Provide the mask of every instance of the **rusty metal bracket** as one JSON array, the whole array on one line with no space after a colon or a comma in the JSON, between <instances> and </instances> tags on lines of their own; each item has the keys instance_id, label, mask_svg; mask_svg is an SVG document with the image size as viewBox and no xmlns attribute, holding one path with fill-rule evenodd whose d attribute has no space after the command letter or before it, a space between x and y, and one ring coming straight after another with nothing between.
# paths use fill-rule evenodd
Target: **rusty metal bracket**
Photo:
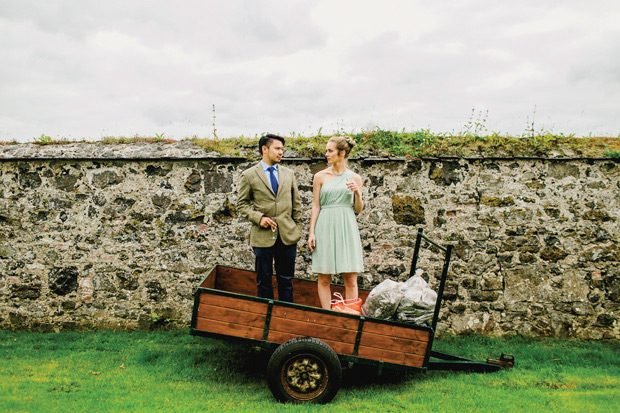
<instances>
[{"instance_id":1,"label":"rusty metal bracket","mask_svg":"<svg viewBox=\"0 0 620 413\"><path fill-rule=\"evenodd\" d=\"M513 367L515 363L514 356L510 354L501 353L501 355L499 359L497 359L487 358L486 362L490 364L493 364L498 365L504 368L509 368Z\"/></svg>"}]
</instances>

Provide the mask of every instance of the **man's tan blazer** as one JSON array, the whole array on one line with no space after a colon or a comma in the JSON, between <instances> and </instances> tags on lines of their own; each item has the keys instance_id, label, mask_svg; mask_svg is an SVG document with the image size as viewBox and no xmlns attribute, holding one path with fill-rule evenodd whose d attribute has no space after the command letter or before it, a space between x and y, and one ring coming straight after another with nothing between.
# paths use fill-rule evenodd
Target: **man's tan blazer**
<instances>
[{"instance_id":1,"label":"man's tan blazer","mask_svg":"<svg viewBox=\"0 0 620 413\"><path fill-rule=\"evenodd\" d=\"M237 200L237 209L241 216L249 220L252 224L250 235L250 246L255 247L272 247L275 241L271 227L266 229L259 226L261 217L266 216L271 218L275 217L277 222L277 229L275 234L279 235L284 245L292 245L300 240L302 232L302 220L301 203L294 173L291 169L278 164L278 195L275 195L260 162L258 164L246 170L242 174Z\"/></svg>"}]
</instances>

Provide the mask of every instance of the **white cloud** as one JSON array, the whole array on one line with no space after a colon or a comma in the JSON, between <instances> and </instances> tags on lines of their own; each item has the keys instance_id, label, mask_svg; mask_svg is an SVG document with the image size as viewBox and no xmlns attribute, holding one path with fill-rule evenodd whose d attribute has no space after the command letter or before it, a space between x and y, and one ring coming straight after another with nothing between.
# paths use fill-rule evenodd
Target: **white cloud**
<instances>
[{"instance_id":1,"label":"white cloud","mask_svg":"<svg viewBox=\"0 0 620 413\"><path fill-rule=\"evenodd\" d=\"M617 26L620 4L609 1L520 2L512 4L487 0L449 2L341 0L199 1L116 1L97 2L4 0L0 9L0 51L4 59L0 71L0 139L30 140L43 133L53 136L98 138L107 135L122 135L211 136L213 132L213 104L216 108L216 127L219 136L254 135L264 132L313 134L322 127L324 133L343 128L349 130L375 126L394 129L430 127L435 131L460 131L473 110L488 112L490 130L514 134L522 133L536 106L536 119L557 133L620 133L620 31Z\"/></svg>"}]
</instances>

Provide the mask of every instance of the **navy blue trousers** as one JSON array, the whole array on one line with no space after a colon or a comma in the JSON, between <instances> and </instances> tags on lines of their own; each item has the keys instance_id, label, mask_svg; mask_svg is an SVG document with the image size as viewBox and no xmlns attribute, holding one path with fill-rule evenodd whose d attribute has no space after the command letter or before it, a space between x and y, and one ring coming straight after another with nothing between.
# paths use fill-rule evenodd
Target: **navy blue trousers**
<instances>
[{"instance_id":1,"label":"navy blue trousers","mask_svg":"<svg viewBox=\"0 0 620 413\"><path fill-rule=\"evenodd\" d=\"M278 287L278 296L281 301L293 302L293 291L292 280L294 276L295 263L297 244L287 246L283 244L279 236L272 247L253 247L255 255L255 269L257 276L258 297L265 298L274 298L272 282L274 263L275 261L275 270Z\"/></svg>"}]
</instances>

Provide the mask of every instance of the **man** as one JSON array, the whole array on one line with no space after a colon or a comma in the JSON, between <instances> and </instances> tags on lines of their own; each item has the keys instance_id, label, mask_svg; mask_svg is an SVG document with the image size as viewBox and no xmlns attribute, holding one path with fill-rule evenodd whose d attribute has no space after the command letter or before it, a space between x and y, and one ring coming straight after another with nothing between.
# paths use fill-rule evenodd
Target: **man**
<instances>
[{"instance_id":1,"label":"man","mask_svg":"<svg viewBox=\"0 0 620 413\"><path fill-rule=\"evenodd\" d=\"M269 134L260 138L258 146L262 157L262 161L242 173L237 202L237 208L241 216L249 220L252 224L250 235L250 242L255 254L255 270L257 274L258 297L273 298L272 277L274 262L278 287L279 300L293 302L293 281L297 244L302 232L302 221L301 204L295 177L293 171L279 164L283 155L284 139L276 135Z\"/></svg>"}]
</instances>

